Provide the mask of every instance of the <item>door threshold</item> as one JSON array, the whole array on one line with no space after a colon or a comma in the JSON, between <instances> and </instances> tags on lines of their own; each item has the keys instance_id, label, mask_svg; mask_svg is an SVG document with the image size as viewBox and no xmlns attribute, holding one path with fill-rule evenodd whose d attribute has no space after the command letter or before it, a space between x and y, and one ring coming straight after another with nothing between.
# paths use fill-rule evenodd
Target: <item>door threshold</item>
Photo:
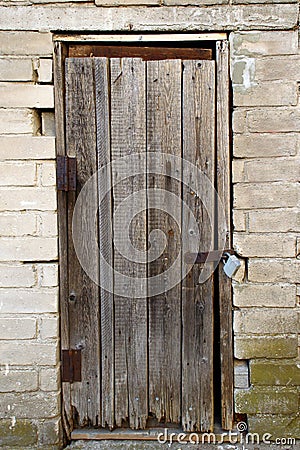
<instances>
[{"instance_id":1,"label":"door threshold","mask_svg":"<svg viewBox=\"0 0 300 450\"><path fill-rule=\"evenodd\" d=\"M91 429L86 428L82 429L75 429L71 434L71 440L126 440L149 441L155 441L163 443L177 442L184 443L182 442L199 443L218 443L229 442L233 432L230 432L219 429L214 432L208 433L199 433L195 432L191 433L186 433L181 430L183 429L175 428L154 428L143 430L119 429L111 431L104 429Z\"/></svg>"}]
</instances>

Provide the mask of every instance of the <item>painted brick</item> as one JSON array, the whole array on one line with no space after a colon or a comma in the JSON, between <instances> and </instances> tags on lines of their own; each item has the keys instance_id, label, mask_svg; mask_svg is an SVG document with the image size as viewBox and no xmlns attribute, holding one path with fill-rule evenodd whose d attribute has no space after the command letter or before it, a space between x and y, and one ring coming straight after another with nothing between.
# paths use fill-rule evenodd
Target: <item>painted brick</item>
<instances>
[{"instance_id":1,"label":"painted brick","mask_svg":"<svg viewBox=\"0 0 300 450\"><path fill-rule=\"evenodd\" d=\"M250 211L248 215L249 223L249 228L250 232L279 232L300 231L300 213L298 209L283 209L281 210L277 210L269 211L271 210Z\"/></svg>"},{"instance_id":2,"label":"painted brick","mask_svg":"<svg viewBox=\"0 0 300 450\"><path fill-rule=\"evenodd\" d=\"M289 335L281 336L269 336L265 335L259 336L242 336L240 335L235 337L234 344L235 349L234 352L236 358L241 359L263 358L276 359L295 358L297 355L297 348L298 344L296 336Z\"/></svg>"},{"instance_id":3,"label":"painted brick","mask_svg":"<svg viewBox=\"0 0 300 450\"><path fill-rule=\"evenodd\" d=\"M36 424L34 424L30 421L26 420L16 419L15 424L13 419L2 419L0 422L0 446L5 449L9 449L20 448L20 442L22 442L23 448L29 447L37 443L37 429Z\"/></svg>"},{"instance_id":4,"label":"painted brick","mask_svg":"<svg viewBox=\"0 0 300 450\"><path fill-rule=\"evenodd\" d=\"M42 112L42 135L45 136L55 136L56 133L55 128L55 117L53 112Z\"/></svg>"},{"instance_id":5,"label":"painted brick","mask_svg":"<svg viewBox=\"0 0 300 450\"><path fill-rule=\"evenodd\" d=\"M34 115L32 111L24 109L6 109L0 108L0 134L30 134L34 132L35 126L34 119Z\"/></svg>"},{"instance_id":6,"label":"painted brick","mask_svg":"<svg viewBox=\"0 0 300 450\"><path fill-rule=\"evenodd\" d=\"M277 133L273 135L268 134L259 134L237 135L234 136L234 144L233 146L234 156L240 158L257 158L287 156L295 156L299 150L300 144L299 134L283 134Z\"/></svg>"},{"instance_id":7,"label":"painted brick","mask_svg":"<svg viewBox=\"0 0 300 450\"><path fill-rule=\"evenodd\" d=\"M46 86L36 85L21 84L13 83L0 83L0 107L10 108L14 107L39 108L54 108L54 102L53 87L45 85Z\"/></svg>"},{"instance_id":8,"label":"painted brick","mask_svg":"<svg viewBox=\"0 0 300 450\"><path fill-rule=\"evenodd\" d=\"M247 283L248 284L234 284L233 288L234 294L234 305L238 307L283 307L287 308L296 306L296 290L295 286L284 285L264 284L266 285L258 284L259 285Z\"/></svg>"},{"instance_id":9,"label":"painted brick","mask_svg":"<svg viewBox=\"0 0 300 450\"><path fill-rule=\"evenodd\" d=\"M4 238L0 238L1 254L0 259L3 261L23 261L46 260L53 260L57 258L57 238L31 237L9 238Z\"/></svg>"},{"instance_id":10,"label":"painted brick","mask_svg":"<svg viewBox=\"0 0 300 450\"><path fill-rule=\"evenodd\" d=\"M57 363L58 349L57 343L44 343L30 342L30 351L28 351L28 344L21 341L14 341L8 342L2 341L0 348L0 357L3 364L15 365L22 366L34 365L43 366L48 366L53 365L54 367Z\"/></svg>"},{"instance_id":11,"label":"painted brick","mask_svg":"<svg viewBox=\"0 0 300 450\"><path fill-rule=\"evenodd\" d=\"M2 213L0 216L0 236L16 236L35 235L37 231L37 217L35 214L19 213Z\"/></svg>"},{"instance_id":12,"label":"painted brick","mask_svg":"<svg viewBox=\"0 0 300 450\"><path fill-rule=\"evenodd\" d=\"M242 30L257 29L263 30L267 29L274 30L291 29L297 26L297 19L298 9L296 4L276 5L246 5L242 7L229 5L196 7L184 6L180 7L164 6L152 9L150 14L149 9L142 6L123 9L121 15L119 7L111 8L92 6L87 8L63 6L38 6L1 7L0 12L0 30L35 30L80 31L105 31L116 30L128 32L129 28L133 31L186 31L227 30L238 29ZM284 38L285 45L281 47L285 53L294 53L296 37ZM283 33L279 32L274 42L283 40ZM273 48L278 54L278 45ZM264 34L256 31L255 35Z\"/></svg>"},{"instance_id":13,"label":"painted brick","mask_svg":"<svg viewBox=\"0 0 300 450\"><path fill-rule=\"evenodd\" d=\"M248 88L241 86L235 86L233 90L233 102L234 106L288 106L297 105L298 99L297 85L296 82L280 82L260 83L255 86L252 86Z\"/></svg>"},{"instance_id":14,"label":"painted brick","mask_svg":"<svg viewBox=\"0 0 300 450\"><path fill-rule=\"evenodd\" d=\"M56 288L49 289L41 288L36 289L32 288L28 289L20 288L8 288L10 289L0 288L0 312L3 314L12 314L23 313L27 314L38 313L53 313L58 311L58 289Z\"/></svg>"},{"instance_id":15,"label":"painted brick","mask_svg":"<svg viewBox=\"0 0 300 450\"><path fill-rule=\"evenodd\" d=\"M0 318L0 339L7 340L19 339L20 340L28 339L32 339L36 337L37 328L36 319L32 318L23 318Z\"/></svg>"},{"instance_id":16,"label":"painted brick","mask_svg":"<svg viewBox=\"0 0 300 450\"><path fill-rule=\"evenodd\" d=\"M299 185L295 183L281 183L260 184L245 184L241 183L234 186L234 207L238 209L265 209L274 208L293 207L298 205L299 193Z\"/></svg>"},{"instance_id":17,"label":"painted brick","mask_svg":"<svg viewBox=\"0 0 300 450\"><path fill-rule=\"evenodd\" d=\"M37 136L39 137L25 136L21 136L0 136L0 160L13 160L17 159L24 160L31 159L29 160L42 159L55 159L55 139L52 137L45 137Z\"/></svg>"},{"instance_id":18,"label":"painted brick","mask_svg":"<svg viewBox=\"0 0 300 450\"><path fill-rule=\"evenodd\" d=\"M263 234L257 234L253 233L249 234L243 233L234 233L234 248L238 254L244 257L291 257L295 256L296 237L292 235L275 233Z\"/></svg>"},{"instance_id":19,"label":"painted brick","mask_svg":"<svg viewBox=\"0 0 300 450\"><path fill-rule=\"evenodd\" d=\"M292 386L300 386L300 364L295 362L290 362L292 361L277 363L279 362L255 361L251 361L250 366L251 379L251 383L255 385L266 385L273 386L271 385Z\"/></svg>"},{"instance_id":20,"label":"painted brick","mask_svg":"<svg viewBox=\"0 0 300 450\"><path fill-rule=\"evenodd\" d=\"M32 81L33 77L33 73L32 60L29 58L19 59L13 58L15 59L9 58L0 58L0 81Z\"/></svg>"},{"instance_id":21,"label":"painted brick","mask_svg":"<svg viewBox=\"0 0 300 450\"><path fill-rule=\"evenodd\" d=\"M268 133L281 132L300 131L300 110L295 108L290 108L276 107L278 108L270 109L267 108L248 111L246 119L250 132L266 132Z\"/></svg>"},{"instance_id":22,"label":"painted brick","mask_svg":"<svg viewBox=\"0 0 300 450\"><path fill-rule=\"evenodd\" d=\"M33 391L37 390L38 386L38 372L35 370L13 370L7 367L0 370L0 378L1 392L18 392Z\"/></svg>"},{"instance_id":23,"label":"painted brick","mask_svg":"<svg viewBox=\"0 0 300 450\"><path fill-rule=\"evenodd\" d=\"M59 412L59 395L55 393L36 392L38 393L13 393L0 394L0 417L3 418L14 416L20 418L49 418L57 416Z\"/></svg>"},{"instance_id":24,"label":"painted brick","mask_svg":"<svg viewBox=\"0 0 300 450\"><path fill-rule=\"evenodd\" d=\"M260 81L279 80L293 80L297 81L299 77L300 67L300 56L285 56L283 57L278 57L257 59L256 63L255 74L255 79Z\"/></svg>"},{"instance_id":25,"label":"painted brick","mask_svg":"<svg viewBox=\"0 0 300 450\"><path fill-rule=\"evenodd\" d=\"M39 234L43 236L57 236L58 232L57 218L57 214L53 212L47 212L43 213L39 213Z\"/></svg>"},{"instance_id":26,"label":"painted brick","mask_svg":"<svg viewBox=\"0 0 300 450\"><path fill-rule=\"evenodd\" d=\"M38 284L43 287L50 287L57 286L58 284L58 265L56 264L40 264L36 266L37 268L38 280Z\"/></svg>"},{"instance_id":27,"label":"painted brick","mask_svg":"<svg viewBox=\"0 0 300 450\"><path fill-rule=\"evenodd\" d=\"M27 188L10 188L9 191L0 189L0 211L13 211L36 210L56 210L57 206L56 197L56 190L52 188L33 188L29 187Z\"/></svg>"},{"instance_id":28,"label":"painted brick","mask_svg":"<svg viewBox=\"0 0 300 450\"><path fill-rule=\"evenodd\" d=\"M234 360L234 387L236 388L240 388L245 389L249 388L249 369L247 361L239 360Z\"/></svg>"},{"instance_id":29,"label":"painted brick","mask_svg":"<svg viewBox=\"0 0 300 450\"><path fill-rule=\"evenodd\" d=\"M255 31L251 31L246 33L233 33L231 36L231 40L233 52L234 55L252 56L267 55L275 55L298 54L298 35L297 31L275 31L269 32Z\"/></svg>"},{"instance_id":30,"label":"painted brick","mask_svg":"<svg viewBox=\"0 0 300 450\"><path fill-rule=\"evenodd\" d=\"M299 167L300 165L300 158L293 158L285 159L279 158L273 159L265 158L263 159L246 161L238 160L233 160L233 182L255 182L278 181L298 181L300 173Z\"/></svg>"},{"instance_id":31,"label":"painted brick","mask_svg":"<svg viewBox=\"0 0 300 450\"><path fill-rule=\"evenodd\" d=\"M300 437L300 425L299 418L298 414L293 414L288 416L272 415L247 415L249 429L253 433L258 433L261 437L267 432L271 434L272 436L271 440L273 441L278 438L281 441L283 437L289 437L299 439Z\"/></svg>"},{"instance_id":32,"label":"painted brick","mask_svg":"<svg viewBox=\"0 0 300 450\"><path fill-rule=\"evenodd\" d=\"M36 183L36 166L34 163L26 162L16 162L10 163L6 162L4 163L0 163L0 169L1 175L0 182L0 186L34 186Z\"/></svg>"},{"instance_id":33,"label":"painted brick","mask_svg":"<svg viewBox=\"0 0 300 450\"><path fill-rule=\"evenodd\" d=\"M41 182L42 186L56 186L56 166L55 162L44 163L40 165L41 173Z\"/></svg>"},{"instance_id":34,"label":"painted brick","mask_svg":"<svg viewBox=\"0 0 300 450\"><path fill-rule=\"evenodd\" d=\"M0 264L0 287L31 287L35 285L36 281L35 272L33 266L27 265L8 265Z\"/></svg>"},{"instance_id":35,"label":"painted brick","mask_svg":"<svg viewBox=\"0 0 300 450\"><path fill-rule=\"evenodd\" d=\"M38 70L37 68L38 76L38 82L43 83L51 83L53 80L53 63L52 59L39 59Z\"/></svg>"},{"instance_id":36,"label":"painted brick","mask_svg":"<svg viewBox=\"0 0 300 450\"><path fill-rule=\"evenodd\" d=\"M39 334L41 339L49 339L58 338L59 333L58 328L58 317L44 317L40 320L39 329Z\"/></svg>"},{"instance_id":37,"label":"painted brick","mask_svg":"<svg viewBox=\"0 0 300 450\"><path fill-rule=\"evenodd\" d=\"M253 334L272 334L297 333L297 317L294 310L283 309L263 309L245 309L234 312L234 330L236 333Z\"/></svg>"},{"instance_id":38,"label":"painted brick","mask_svg":"<svg viewBox=\"0 0 300 450\"><path fill-rule=\"evenodd\" d=\"M248 263L248 277L249 281L258 282L276 282L295 283L299 283L300 260L294 259L250 259Z\"/></svg>"},{"instance_id":39,"label":"painted brick","mask_svg":"<svg viewBox=\"0 0 300 450\"><path fill-rule=\"evenodd\" d=\"M41 390L46 391L56 391L59 389L60 375L60 369L58 368L42 368L40 371L40 386Z\"/></svg>"},{"instance_id":40,"label":"painted brick","mask_svg":"<svg viewBox=\"0 0 300 450\"><path fill-rule=\"evenodd\" d=\"M235 411L239 413L260 414L275 414L279 411L283 414L289 414L298 411L298 395L296 390L286 389L276 390L275 388L271 389L264 388L254 388L247 390L235 390Z\"/></svg>"},{"instance_id":41,"label":"painted brick","mask_svg":"<svg viewBox=\"0 0 300 450\"><path fill-rule=\"evenodd\" d=\"M41 32L41 33L26 31L0 31L0 55L51 55L53 51L52 37L50 32L46 33ZM15 25L12 21L12 27L16 29Z\"/></svg>"}]
</instances>

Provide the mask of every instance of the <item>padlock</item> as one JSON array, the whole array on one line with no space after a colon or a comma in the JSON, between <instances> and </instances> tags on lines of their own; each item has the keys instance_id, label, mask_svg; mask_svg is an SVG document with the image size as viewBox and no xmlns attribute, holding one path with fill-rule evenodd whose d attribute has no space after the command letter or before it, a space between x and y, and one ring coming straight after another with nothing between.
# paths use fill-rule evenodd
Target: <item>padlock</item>
<instances>
[{"instance_id":1,"label":"padlock","mask_svg":"<svg viewBox=\"0 0 300 450\"><path fill-rule=\"evenodd\" d=\"M228 254L230 253L225 253L225 257L227 258L225 261L223 269L226 275L230 278L232 278L236 273L240 267L241 265L241 263L238 258L234 255Z\"/></svg>"}]
</instances>

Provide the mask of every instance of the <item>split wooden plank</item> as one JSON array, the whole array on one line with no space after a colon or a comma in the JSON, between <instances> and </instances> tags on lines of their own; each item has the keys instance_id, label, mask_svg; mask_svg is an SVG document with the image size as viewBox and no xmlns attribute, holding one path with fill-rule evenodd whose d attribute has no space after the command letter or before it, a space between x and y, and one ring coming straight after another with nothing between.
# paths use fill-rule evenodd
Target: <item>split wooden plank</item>
<instances>
[{"instance_id":1,"label":"split wooden plank","mask_svg":"<svg viewBox=\"0 0 300 450\"><path fill-rule=\"evenodd\" d=\"M122 174L118 168L118 159L127 155L145 153L146 147L145 88L145 63L140 59L123 58L125 59L111 59L111 147L112 163L117 162L112 171L114 213L118 207L122 207L122 202L133 193L140 191L138 200L133 198L122 211L120 221L113 220L113 228L115 248L114 255L114 271L119 272L131 278L134 284L139 277L146 278L146 265L127 259L116 248L116 242L124 243L126 239L126 225L132 221L129 233L132 245L142 252L146 252L146 199L145 158L135 157L136 164L132 165L144 175L134 175L121 182ZM134 287L130 298L122 295L115 295L114 299L115 309L115 415L116 425L120 427L124 421L128 421L131 428L145 428L148 415L147 392L147 298L137 298ZM115 290L128 293L128 287L115 276ZM137 205L142 203L144 210L136 216L135 209Z\"/></svg>"},{"instance_id":2,"label":"split wooden plank","mask_svg":"<svg viewBox=\"0 0 300 450\"><path fill-rule=\"evenodd\" d=\"M165 61L152 61L147 63L147 151L157 153L160 158L161 153L167 154L163 160L163 167L151 157L147 185L148 189L163 189L162 193L157 196L151 196L151 204L148 204L148 234L155 230L163 232L166 238L166 246L164 251L148 264L148 274L149 278L162 274L175 263L176 258L181 259L181 241L180 237L181 217L181 183L174 179L175 170L174 163L167 155L174 155L181 158L181 60L167 60ZM173 271L173 278L177 278L178 284L169 290L168 279L166 277L164 293L149 298L149 410L157 420L176 423L180 422L181 410L181 294L181 269L179 265L176 275ZM160 246L154 239L151 245L156 254ZM177 202L170 201L168 195L171 191L177 198ZM179 224L170 215L179 217ZM166 175L159 176L161 169ZM161 203L164 211L160 210ZM165 212L169 208L169 213Z\"/></svg>"},{"instance_id":3,"label":"split wooden plank","mask_svg":"<svg viewBox=\"0 0 300 450\"><path fill-rule=\"evenodd\" d=\"M102 427L108 426L111 430L114 426L114 310L113 287L113 277L109 267L113 268L112 211L111 191L110 140L110 98L109 93L110 89L109 82L110 82L109 61L107 58L94 58L95 80L96 116L97 138L98 182L99 196L99 250L108 267L100 263L100 270L99 274L100 286L101 309L100 320L101 348L101 407Z\"/></svg>"},{"instance_id":4,"label":"split wooden plank","mask_svg":"<svg viewBox=\"0 0 300 450\"><path fill-rule=\"evenodd\" d=\"M72 235L72 216L77 196L84 185L97 170L96 149L95 100L94 86L93 61L89 59L78 59L66 58L66 143L69 156L75 156L77 160L77 193L70 191L68 201L68 243L69 265L69 291L75 299L70 303L69 310L70 338L70 348L82 349L82 382L73 383L71 387L72 405L74 413L74 418L79 426L91 425L95 426L101 424L100 409L100 347L99 324L99 288L84 271L77 258L73 244ZM81 237L85 251L90 259L93 260L96 268L99 264L97 251L92 252L89 246L89 240L93 232L92 226L84 215L77 217L77 225L81 227ZM93 192L85 199L86 211L97 203L97 185L95 181Z\"/></svg>"},{"instance_id":5,"label":"split wooden plank","mask_svg":"<svg viewBox=\"0 0 300 450\"><path fill-rule=\"evenodd\" d=\"M227 41L221 41L216 44L217 87L217 188L226 220L226 230L224 230L221 220L219 220L218 233L219 236L226 232L225 248L231 248L232 244L231 237L231 213L230 194L231 178L230 149L229 131L230 127L229 122L229 53ZM231 280L225 274L221 265L219 271L219 302L220 324L220 345L221 367L221 396L222 418L222 425L224 429L232 429L233 425L233 355L232 292Z\"/></svg>"},{"instance_id":6,"label":"split wooden plank","mask_svg":"<svg viewBox=\"0 0 300 450\"><path fill-rule=\"evenodd\" d=\"M213 403L213 274L203 283L199 283L199 276L204 269L203 265L194 265L191 270L183 281L182 296L182 326L183 338L182 361L182 426L185 431L212 431L214 422ZM214 184L215 114L214 108L215 100L215 61L183 61L183 159L195 165ZM183 185L183 199L189 207L189 217L183 217L182 231L183 235L183 253L190 252L189 235L193 229L192 220L192 214L196 219L199 229L200 246L199 251L207 251L212 250L214 211L214 190L209 188L203 181L201 177L196 177L189 171L184 168L185 181L189 186Z\"/></svg>"}]
</instances>

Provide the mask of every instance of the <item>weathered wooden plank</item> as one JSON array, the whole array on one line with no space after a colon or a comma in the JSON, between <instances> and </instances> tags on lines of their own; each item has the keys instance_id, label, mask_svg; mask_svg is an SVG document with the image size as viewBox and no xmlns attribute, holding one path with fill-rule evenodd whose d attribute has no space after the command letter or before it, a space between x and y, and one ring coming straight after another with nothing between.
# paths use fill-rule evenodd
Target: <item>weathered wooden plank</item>
<instances>
[{"instance_id":1,"label":"weathered wooden plank","mask_svg":"<svg viewBox=\"0 0 300 450\"><path fill-rule=\"evenodd\" d=\"M68 290L68 236L67 213L67 192L57 191L58 211L59 252L59 283L60 305L60 329L61 349L69 349L69 313ZM65 144L65 65L64 63L67 52L66 46L61 43L57 42L54 48L54 63L55 105L56 135L56 154L63 157L66 153ZM73 426L72 413L70 399L70 383L62 383L62 414L64 431L69 440Z\"/></svg>"},{"instance_id":2,"label":"weathered wooden plank","mask_svg":"<svg viewBox=\"0 0 300 450\"><path fill-rule=\"evenodd\" d=\"M109 60L105 58L98 58L94 59L95 73L96 116L97 136L97 145L98 165L99 175L98 179L99 199L103 199L99 204L99 249L105 261L112 267L113 261L112 220L111 185L110 154L110 140L109 81L110 76L109 69ZM114 315L113 282L111 275L104 265L100 263L100 287L101 309L100 323L101 345L101 407L102 427L107 426L112 429L114 425ZM104 289L103 286L110 286L109 290ZM109 169L104 170L105 166Z\"/></svg>"},{"instance_id":3,"label":"weathered wooden plank","mask_svg":"<svg viewBox=\"0 0 300 450\"><path fill-rule=\"evenodd\" d=\"M179 267L178 273L172 275L177 277L179 283L168 291L167 280L165 292L149 298L149 410L156 419L178 423L181 415L181 395L180 391L181 369L181 271ZM175 155L181 158L181 62L177 60L147 62L147 151ZM153 174L148 174L147 189L160 189L164 191L158 198L153 196L148 214L148 234L157 229L165 234L167 243L164 251L153 261L148 263L148 274L150 278L163 273L172 266L177 257L181 258L180 225L166 212L167 208L181 219L181 183L171 177L171 173L175 171L173 161L166 156L164 160L164 168L152 158L149 168ZM177 203L171 203L167 195L171 191L178 199ZM151 245L155 251L159 246L159 242L152 241ZM161 169L170 176L159 175ZM164 211L160 210L161 203L164 207Z\"/></svg>"},{"instance_id":4,"label":"weathered wooden plank","mask_svg":"<svg viewBox=\"0 0 300 450\"><path fill-rule=\"evenodd\" d=\"M115 295L114 299L115 307L115 418L117 426L121 426L123 421L128 421L131 428L145 428L148 415L147 394L147 298L137 298L133 289L131 298ZM125 59L111 59L111 147L112 161L127 155L145 152L146 146L145 89L145 63L139 59ZM114 255L114 270L135 279L146 276L146 264L141 264L124 258L116 248L116 241L123 243L126 239L126 224L132 220L132 226L129 233L132 245L142 251L146 251L146 214L144 210L134 219L137 200L133 200L122 210L120 221L114 220L113 227L115 248ZM112 172L114 212L129 195L146 187L145 176L134 175L119 183L122 173L117 169ZM127 292L128 288L122 281L119 285L115 277L115 289ZM142 203L146 210L146 191L140 193L138 203ZM143 174L146 170L145 162L141 159L139 169Z\"/></svg>"},{"instance_id":5,"label":"weathered wooden plank","mask_svg":"<svg viewBox=\"0 0 300 450\"><path fill-rule=\"evenodd\" d=\"M77 162L77 193L70 192L68 206L68 228L69 240L68 244L69 264L69 292L74 294L75 301L70 302L69 311L70 335L70 347L76 349L82 349L82 382L72 384L71 396L72 406L77 424L81 426L90 424L95 426L101 423L100 412L100 367L99 304L99 288L88 276L81 267L74 250L72 238L72 215L77 195L87 181L97 169L96 152L95 96L94 87L93 61L89 59L76 59L66 58L66 143L69 156L76 156ZM89 239L93 232L92 226L82 213L82 217L76 217L77 225L81 227L81 238L85 251L97 268L98 262L98 252L92 252L89 247ZM97 204L97 186L95 181L93 192L84 201L87 210Z\"/></svg>"},{"instance_id":6,"label":"weathered wooden plank","mask_svg":"<svg viewBox=\"0 0 300 450\"><path fill-rule=\"evenodd\" d=\"M205 283L199 284L199 277L204 265L195 265L183 281L182 298L182 331L183 335L182 362L182 424L185 431L207 431L212 430L214 421L213 412L213 275ZM191 163L200 170L214 183L214 150L215 146L214 129L215 113L214 109L215 99L215 63L207 61L183 61L183 158ZM192 223L193 214L199 226L200 252L212 250L211 246L213 229L210 219L213 215L214 207L214 194L200 178L195 179L192 173L184 170L185 177L189 187L183 185L183 199L189 207L189 217L183 217L182 231L183 235L183 253L191 251L188 237Z\"/></svg>"},{"instance_id":7,"label":"weathered wooden plank","mask_svg":"<svg viewBox=\"0 0 300 450\"><path fill-rule=\"evenodd\" d=\"M192 33L182 33L178 34L174 33L160 34L159 33L153 34L148 33L146 34L101 34L103 35L95 34L64 34L53 34L53 38L54 42L58 41L63 42L84 42L91 43L108 42L127 43L131 42L132 43L136 42L140 43L149 42L168 42L175 43L173 42L210 41L219 41L223 39L227 39L227 33L200 33L196 34Z\"/></svg>"},{"instance_id":8,"label":"weathered wooden plank","mask_svg":"<svg viewBox=\"0 0 300 450\"><path fill-rule=\"evenodd\" d=\"M216 51L217 79L217 173L218 193L222 203L222 207L225 214L226 222L226 235L225 248L231 248L232 243L231 238L231 214L230 195L231 177L229 126L229 74L228 41L217 42ZM220 344L221 366L221 394L222 416L222 425L224 429L232 429L233 423L233 348L232 325L232 293L231 280L224 274L222 265L220 265L219 272L219 301L220 323ZM225 233L220 220L218 234Z\"/></svg>"},{"instance_id":9,"label":"weathered wooden plank","mask_svg":"<svg viewBox=\"0 0 300 450\"><path fill-rule=\"evenodd\" d=\"M212 60L212 49L188 48L180 48L149 46L127 46L97 45L85 44L83 45L70 45L69 50L69 56L74 57L92 56L97 57L102 57L104 56L112 58L130 57L141 58L145 60L180 59L180 58L191 59L205 59Z\"/></svg>"}]
</instances>

